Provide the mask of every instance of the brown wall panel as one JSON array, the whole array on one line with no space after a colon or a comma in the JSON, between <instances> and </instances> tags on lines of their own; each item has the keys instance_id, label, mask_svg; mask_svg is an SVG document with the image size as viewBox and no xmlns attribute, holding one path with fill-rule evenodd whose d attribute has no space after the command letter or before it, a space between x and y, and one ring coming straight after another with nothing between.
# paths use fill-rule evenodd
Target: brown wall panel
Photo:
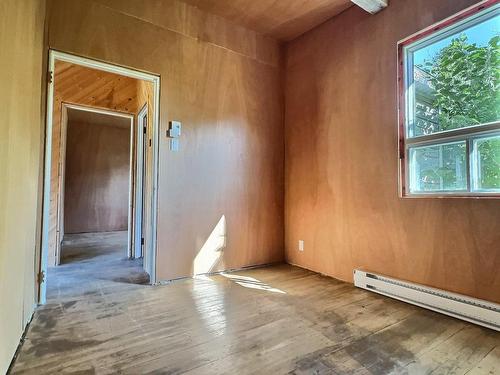
<instances>
[{"instance_id":1,"label":"brown wall panel","mask_svg":"<svg viewBox=\"0 0 500 375\"><path fill-rule=\"evenodd\" d=\"M252 30L239 26L231 18L230 22L223 18L203 11L196 6L189 5L185 2L176 0L147 0L143 1L129 0L93 0L98 3L110 7L115 11L139 19L143 21L181 35L187 38L221 47L266 64L277 66L280 62L281 56L277 40L264 36Z\"/></svg>"},{"instance_id":2,"label":"brown wall panel","mask_svg":"<svg viewBox=\"0 0 500 375\"><path fill-rule=\"evenodd\" d=\"M230 26L217 28L219 36L208 40L194 37L189 30L190 25L204 22L199 11L187 19L181 17L177 20L184 23L187 31L181 32L165 26L159 17L153 17L155 2L143 2L143 10L129 9L125 12L121 1L100 1L84 0L75 2L51 0L48 14L50 27L49 42L52 48L156 73L161 75L158 241L158 274L160 281L193 274L195 259L202 249L207 255L206 271L211 271L273 262L283 260L283 138L280 70L277 62L269 62L252 54L232 49L228 41L233 31ZM169 151L169 141L165 136L169 119L183 121L183 133L179 152ZM207 240L223 215L226 219L225 232L225 248L218 252ZM269 51L269 43L259 38L241 38L241 43L252 43L254 51ZM276 43L271 48L273 57L281 54ZM140 17L132 11L145 11ZM162 17L166 19L170 14L164 13Z\"/></svg>"},{"instance_id":3,"label":"brown wall panel","mask_svg":"<svg viewBox=\"0 0 500 375\"><path fill-rule=\"evenodd\" d=\"M35 276L37 271L35 255L39 250L39 236L40 220L37 220L41 205L41 170L43 142L42 78L43 74L45 1L19 0L1 0L0 5L0 149L0 373L5 374L15 352L24 329L31 317L36 303Z\"/></svg>"},{"instance_id":4,"label":"brown wall panel","mask_svg":"<svg viewBox=\"0 0 500 375\"><path fill-rule=\"evenodd\" d=\"M76 122L69 117L68 121L66 151L65 178L64 229L65 233L80 233L128 230L128 213L130 166L130 119L120 118L119 124L87 122ZM118 121L107 115L100 115L110 121Z\"/></svg>"},{"instance_id":5,"label":"brown wall panel","mask_svg":"<svg viewBox=\"0 0 500 375\"><path fill-rule=\"evenodd\" d=\"M253 1L249 0L185 0L186 2L197 6L211 13L217 14L239 24L281 40L291 40L332 17L354 4L349 0L288 0L284 1L268 0Z\"/></svg>"},{"instance_id":6,"label":"brown wall panel","mask_svg":"<svg viewBox=\"0 0 500 375\"><path fill-rule=\"evenodd\" d=\"M477 2L470 0L443 1L425 0L394 0L387 9L373 17L355 6L287 45L286 72L286 197L285 201L286 255L289 262L351 282L353 269L360 268L493 301L500 301L500 200L448 199L399 199L398 193L397 148L397 41L410 35ZM298 252L298 239L305 240L305 252Z\"/></svg>"}]
</instances>

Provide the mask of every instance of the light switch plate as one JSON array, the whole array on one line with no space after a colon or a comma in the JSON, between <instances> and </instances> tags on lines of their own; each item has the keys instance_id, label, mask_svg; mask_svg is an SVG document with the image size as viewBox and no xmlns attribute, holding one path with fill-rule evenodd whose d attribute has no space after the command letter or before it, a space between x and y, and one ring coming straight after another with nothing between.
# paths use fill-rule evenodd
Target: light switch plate
<instances>
[{"instance_id":1,"label":"light switch plate","mask_svg":"<svg viewBox=\"0 0 500 375\"><path fill-rule=\"evenodd\" d=\"M167 135L168 137L172 138L176 138L180 137L181 133L181 129L182 125L180 121L170 121L169 124L169 129Z\"/></svg>"},{"instance_id":2,"label":"light switch plate","mask_svg":"<svg viewBox=\"0 0 500 375\"><path fill-rule=\"evenodd\" d=\"M170 141L170 150L175 152L179 151L179 149L180 143L178 138L171 138Z\"/></svg>"},{"instance_id":3,"label":"light switch plate","mask_svg":"<svg viewBox=\"0 0 500 375\"><path fill-rule=\"evenodd\" d=\"M300 251L304 251L304 242L303 240L299 240L298 246L298 250Z\"/></svg>"}]
</instances>

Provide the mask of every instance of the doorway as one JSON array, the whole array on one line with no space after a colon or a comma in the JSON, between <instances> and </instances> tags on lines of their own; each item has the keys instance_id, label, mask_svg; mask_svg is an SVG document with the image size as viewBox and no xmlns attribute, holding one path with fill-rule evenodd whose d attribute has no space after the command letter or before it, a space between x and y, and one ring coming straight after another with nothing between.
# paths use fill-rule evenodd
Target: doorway
<instances>
[{"instance_id":1,"label":"doorway","mask_svg":"<svg viewBox=\"0 0 500 375\"><path fill-rule=\"evenodd\" d=\"M42 230L42 242L39 266L40 274L38 279L39 303L45 303L47 298L47 273L49 266L57 267L61 262L61 250L65 239L71 242L71 234L87 233L83 238L88 240L88 233L123 230L126 235L126 257L130 259L144 258L142 264L151 284L156 284L156 196L158 156L159 76L56 51L49 50L49 76L47 102L47 124L46 128ZM79 170L79 178L69 176L78 182L67 180L68 119L76 116L80 118L94 118L93 131L85 134L94 136L105 129L95 127L95 121L115 125L114 135L102 136L101 154L109 151L119 134L123 139L123 132L118 132L116 126L126 127L129 141L128 176L123 182L125 164L124 155L119 156L121 165L108 176L106 181L96 181L97 188L89 192L88 182ZM87 147L88 157L80 156L77 169L88 165L91 157L98 163L118 163L118 154L109 153L113 157L107 161L99 160L92 148ZM65 199L67 186L75 195L69 204ZM73 144L84 150L83 144L73 135ZM76 127L82 132L86 127ZM99 205L91 206L97 200ZM94 201L87 199L90 194ZM116 237L110 237L116 243ZM118 206L118 210L110 209Z\"/></svg>"},{"instance_id":2,"label":"doorway","mask_svg":"<svg viewBox=\"0 0 500 375\"><path fill-rule=\"evenodd\" d=\"M55 266L61 263L63 239L69 234L112 232L126 232L127 244L125 256L135 258L132 247L134 182L134 116L130 114L73 104L62 103L60 142L59 184L57 221L55 259Z\"/></svg>"}]
</instances>

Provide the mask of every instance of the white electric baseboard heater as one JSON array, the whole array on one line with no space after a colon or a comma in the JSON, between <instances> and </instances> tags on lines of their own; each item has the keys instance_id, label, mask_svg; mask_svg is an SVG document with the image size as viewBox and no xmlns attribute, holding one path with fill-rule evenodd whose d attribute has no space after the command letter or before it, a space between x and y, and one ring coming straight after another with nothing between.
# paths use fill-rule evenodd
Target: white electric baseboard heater
<instances>
[{"instance_id":1,"label":"white electric baseboard heater","mask_svg":"<svg viewBox=\"0 0 500 375\"><path fill-rule=\"evenodd\" d=\"M500 305L498 304L438 289L425 286L355 269L354 274L354 285L358 287L412 304L454 317L499 331L500 331Z\"/></svg>"}]
</instances>

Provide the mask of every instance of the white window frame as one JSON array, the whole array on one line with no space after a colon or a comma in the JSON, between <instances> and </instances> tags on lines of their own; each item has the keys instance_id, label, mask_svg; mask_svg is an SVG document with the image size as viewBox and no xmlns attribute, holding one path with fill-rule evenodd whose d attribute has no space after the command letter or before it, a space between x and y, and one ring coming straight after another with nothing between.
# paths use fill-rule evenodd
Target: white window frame
<instances>
[{"instance_id":1,"label":"white window frame","mask_svg":"<svg viewBox=\"0 0 500 375\"><path fill-rule=\"evenodd\" d=\"M477 189L477 178L478 174L475 141L486 137L500 135L500 121L477 125L465 128L449 130L431 134L412 137L409 132L415 117L414 88L413 53L418 50L500 14L500 5L497 0L486 0L426 29L403 40L398 43L399 119L399 152L400 196L412 198L425 197L473 197L500 198L500 190ZM411 184L410 149L418 147L442 145L465 141L466 147L467 169L466 167L467 181L466 190L444 190L411 192Z\"/></svg>"}]
</instances>

